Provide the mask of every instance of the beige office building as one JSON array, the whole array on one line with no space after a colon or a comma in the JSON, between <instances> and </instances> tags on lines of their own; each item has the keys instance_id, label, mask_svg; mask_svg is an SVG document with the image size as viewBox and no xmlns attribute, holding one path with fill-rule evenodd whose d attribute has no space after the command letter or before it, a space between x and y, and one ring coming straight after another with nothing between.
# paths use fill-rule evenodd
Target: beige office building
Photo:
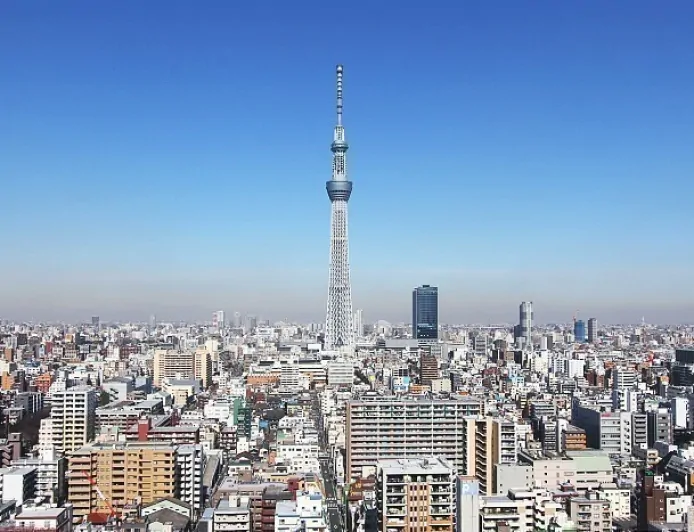
<instances>
[{"instance_id":1,"label":"beige office building","mask_svg":"<svg viewBox=\"0 0 694 532\"><path fill-rule=\"evenodd\" d=\"M97 492L97 485L105 498L118 512L128 503L137 502L147 504L165 497L177 496L176 449L173 445L153 443L122 443L120 444L97 444L84 447L72 453L69 459L68 500L73 504L75 517L85 516L91 513L109 513L109 509Z\"/></svg>"},{"instance_id":2,"label":"beige office building","mask_svg":"<svg viewBox=\"0 0 694 532\"><path fill-rule=\"evenodd\" d=\"M203 389L208 388L212 382L212 358L210 353L203 348L193 352L181 352L170 350L156 350L154 355L153 372L153 381L155 386L162 386L164 379L195 379L200 381Z\"/></svg>"},{"instance_id":3,"label":"beige office building","mask_svg":"<svg viewBox=\"0 0 694 532\"><path fill-rule=\"evenodd\" d=\"M516 425L514 421L502 418L485 417L463 419L464 446L463 459L463 475L477 479L479 483L479 490L481 494L493 494L496 483L496 464L515 464L517 460L517 444Z\"/></svg>"}]
</instances>

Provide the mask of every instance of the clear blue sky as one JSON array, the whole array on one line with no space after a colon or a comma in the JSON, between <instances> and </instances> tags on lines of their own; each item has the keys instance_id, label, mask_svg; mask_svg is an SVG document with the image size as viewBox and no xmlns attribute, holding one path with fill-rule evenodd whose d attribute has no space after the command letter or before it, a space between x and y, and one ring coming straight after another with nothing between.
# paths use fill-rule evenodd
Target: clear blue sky
<instances>
[{"instance_id":1,"label":"clear blue sky","mask_svg":"<svg viewBox=\"0 0 694 532\"><path fill-rule=\"evenodd\" d=\"M0 316L14 318L144 318L153 312L165 318L201 318L218 308L276 318L323 320L328 277L329 204L323 184L330 177L335 63L345 65L345 122L354 192L349 206L354 308L363 308L366 319L408 320L411 287L423 283L440 285L442 320L483 322L515 319L520 300L534 300L537 321L569 320L575 309L604 321L694 321L694 253L691 245L694 162L694 3L688 1L390 1L315 2L157 1L7 1L0 10L0 168L4 256L0 266Z\"/></svg>"}]
</instances>

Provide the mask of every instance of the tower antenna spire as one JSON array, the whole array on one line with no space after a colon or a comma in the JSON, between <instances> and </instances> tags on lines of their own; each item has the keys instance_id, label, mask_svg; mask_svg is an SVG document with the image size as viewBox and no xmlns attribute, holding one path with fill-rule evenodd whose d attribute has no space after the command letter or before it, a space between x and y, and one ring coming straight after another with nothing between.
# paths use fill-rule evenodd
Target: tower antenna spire
<instances>
[{"instance_id":1,"label":"tower antenna spire","mask_svg":"<svg viewBox=\"0 0 694 532\"><path fill-rule=\"evenodd\" d=\"M343 81L342 83L343 75L343 66L338 64L336 68L337 86L337 124L342 126L343 95Z\"/></svg>"}]
</instances>

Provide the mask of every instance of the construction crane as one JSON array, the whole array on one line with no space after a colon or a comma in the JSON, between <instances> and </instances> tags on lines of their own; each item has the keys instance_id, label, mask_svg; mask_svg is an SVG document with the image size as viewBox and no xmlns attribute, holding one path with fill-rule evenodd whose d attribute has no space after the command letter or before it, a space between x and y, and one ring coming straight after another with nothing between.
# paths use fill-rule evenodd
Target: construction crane
<instances>
[{"instance_id":1,"label":"construction crane","mask_svg":"<svg viewBox=\"0 0 694 532\"><path fill-rule=\"evenodd\" d=\"M120 518L120 515L106 497L99 487L96 481L90 474L85 471L78 472L72 472L69 476L73 476L76 474L80 474L86 478L90 484L94 488L102 502L106 505L109 511L109 518Z\"/></svg>"}]
</instances>

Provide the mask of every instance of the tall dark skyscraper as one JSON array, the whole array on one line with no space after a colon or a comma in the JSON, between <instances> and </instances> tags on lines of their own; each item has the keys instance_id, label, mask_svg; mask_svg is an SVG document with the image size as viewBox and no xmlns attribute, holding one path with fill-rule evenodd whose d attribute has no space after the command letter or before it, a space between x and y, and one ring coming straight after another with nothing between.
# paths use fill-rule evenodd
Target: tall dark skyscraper
<instances>
[{"instance_id":1,"label":"tall dark skyscraper","mask_svg":"<svg viewBox=\"0 0 694 532\"><path fill-rule=\"evenodd\" d=\"M428 285L424 285L413 290L412 314L412 328L413 338L420 340L438 340L438 288Z\"/></svg>"}]
</instances>

